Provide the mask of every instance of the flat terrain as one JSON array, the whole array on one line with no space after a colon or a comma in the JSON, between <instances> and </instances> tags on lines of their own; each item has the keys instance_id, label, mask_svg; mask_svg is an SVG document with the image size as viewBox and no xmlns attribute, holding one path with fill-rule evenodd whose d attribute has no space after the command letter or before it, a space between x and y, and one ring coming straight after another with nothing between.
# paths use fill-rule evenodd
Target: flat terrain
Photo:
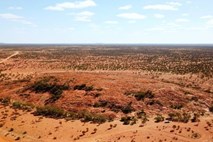
<instances>
[{"instance_id":1,"label":"flat terrain","mask_svg":"<svg viewBox=\"0 0 213 142\"><path fill-rule=\"evenodd\" d=\"M213 107L213 47L169 47L121 46L62 46L58 47L54 46L26 46L5 46L0 47L0 126L0 141L7 142L14 141L29 142L33 141L44 142L58 141L63 142L77 141L82 142L103 142L107 141L136 142L168 141L189 142L213 142L213 119L212 115Z\"/></svg>"}]
</instances>

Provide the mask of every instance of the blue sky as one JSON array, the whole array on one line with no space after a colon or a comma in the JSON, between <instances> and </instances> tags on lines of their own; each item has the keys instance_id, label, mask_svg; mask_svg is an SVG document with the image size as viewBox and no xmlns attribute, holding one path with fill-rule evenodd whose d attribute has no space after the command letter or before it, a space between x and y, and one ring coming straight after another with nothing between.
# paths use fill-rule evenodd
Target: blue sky
<instances>
[{"instance_id":1,"label":"blue sky","mask_svg":"<svg viewBox=\"0 0 213 142\"><path fill-rule=\"evenodd\" d=\"M0 43L149 43L153 44L158 43L213 43L213 0L38 0L34 1L30 0L0 0Z\"/></svg>"}]
</instances>

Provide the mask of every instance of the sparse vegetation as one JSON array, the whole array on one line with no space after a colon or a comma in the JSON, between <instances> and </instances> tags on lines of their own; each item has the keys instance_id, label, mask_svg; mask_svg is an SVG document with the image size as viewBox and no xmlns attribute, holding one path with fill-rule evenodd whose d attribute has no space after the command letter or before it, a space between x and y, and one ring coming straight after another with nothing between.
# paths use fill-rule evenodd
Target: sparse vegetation
<instances>
[{"instance_id":1,"label":"sparse vegetation","mask_svg":"<svg viewBox=\"0 0 213 142\"><path fill-rule=\"evenodd\" d=\"M83 122L88 122L99 123L103 123L107 121L111 121L113 118L102 115L97 114L93 113L91 113L85 110L83 111L71 112L73 111L65 111L59 108L51 106L45 106L43 107L37 107L35 113L33 114L37 115L41 115L46 117L57 118L64 118L68 120L81 120Z\"/></svg>"},{"instance_id":2,"label":"sparse vegetation","mask_svg":"<svg viewBox=\"0 0 213 142\"><path fill-rule=\"evenodd\" d=\"M15 109L19 109L23 110L30 111L34 108L34 105L30 103L24 103L17 101L16 101L12 103L12 107Z\"/></svg>"},{"instance_id":3,"label":"sparse vegetation","mask_svg":"<svg viewBox=\"0 0 213 142\"><path fill-rule=\"evenodd\" d=\"M130 117L132 116L124 116L126 117L122 117L120 121L123 122L123 125L132 125L136 124L137 120L134 116Z\"/></svg>"},{"instance_id":4,"label":"sparse vegetation","mask_svg":"<svg viewBox=\"0 0 213 142\"><path fill-rule=\"evenodd\" d=\"M146 99L144 98L149 98L150 99L154 98L154 93L153 95L152 91L149 90L145 92L126 92L125 95L129 95L133 96L139 101Z\"/></svg>"},{"instance_id":5,"label":"sparse vegetation","mask_svg":"<svg viewBox=\"0 0 213 142\"><path fill-rule=\"evenodd\" d=\"M10 97L6 97L4 98L0 98L0 102L1 104L6 106L10 104L10 99L11 101Z\"/></svg>"},{"instance_id":6,"label":"sparse vegetation","mask_svg":"<svg viewBox=\"0 0 213 142\"><path fill-rule=\"evenodd\" d=\"M54 78L43 78L39 80L35 82L33 82L35 83L31 85L29 89L30 89L35 92L38 93L45 93L47 92L51 94L51 97L49 101L47 102L53 102L59 99L61 96L64 90L68 90L69 89L69 85L65 84L62 85L58 84L57 85L56 79L52 80Z\"/></svg>"},{"instance_id":7,"label":"sparse vegetation","mask_svg":"<svg viewBox=\"0 0 213 142\"><path fill-rule=\"evenodd\" d=\"M154 118L156 123L158 123L164 121L165 118L160 114L159 114Z\"/></svg>"},{"instance_id":8,"label":"sparse vegetation","mask_svg":"<svg viewBox=\"0 0 213 142\"><path fill-rule=\"evenodd\" d=\"M33 113L36 115L40 115L53 118L62 118L66 115L65 114L64 110L60 109L56 107L50 106L46 106L42 107L37 107L35 112Z\"/></svg>"},{"instance_id":9,"label":"sparse vegetation","mask_svg":"<svg viewBox=\"0 0 213 142\"><path fill-rule=\"evenodd\" d=\"M190 120L191 116L190 114L186 113L180 113L177 112L173 113L169 113L169 118L168 119L175 122L181 122L186 123Z\"/></svg>"},{"instance_id":10,"label":"sparse vegetation","mask_svg":"<svg viewBox=\"0 0 213 142\"><path fill-rule=\"evenodd\" d=\"M78 85L74 86L74 90L80 90L91 91L95 88L92 86L88 86L85 84L80 84L82 85Z\"/></svg>"},{"instance_id":11,"label":"sparse vegetation","mask_svg":"<svg viewBox=\"0 0 213 142\"><path fill-rule=\"evenodd\" d=\"M174 104L170 106L172 107L170 108L175 109L179 109L183 108L183 104Z\"/></svg>"}]
</instances>

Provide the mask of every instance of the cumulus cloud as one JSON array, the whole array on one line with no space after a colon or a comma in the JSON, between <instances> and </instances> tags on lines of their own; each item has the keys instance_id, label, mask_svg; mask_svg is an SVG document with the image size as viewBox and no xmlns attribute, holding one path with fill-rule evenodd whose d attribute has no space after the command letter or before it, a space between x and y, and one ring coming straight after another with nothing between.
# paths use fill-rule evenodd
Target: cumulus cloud
<instances>
[{"instance_id":1,"label":"cumulus cloud","mask_svg":"<svg viewBox=\"0 0 213 142\"><path fill-rule=\"evenodd\" d=\"M121 18L133 20L141 20L146 18L147 17L143 15L138 13L123 13L116 15Z\"/></svg>"},{"instance_id":2,"label":"cumulus cloud","mask_svg":"<svg viewBox=\"0 0 213 142\"><path fill-rule=\"evenodd\" d=\"M0 14L0 18L7 20L16 22L28 25L35 26L36 26L36 25L29 21L24 17L9 13L2 13L4 14Z\"/></svg>"},{"instance_id":3,"label":"cumulus cloud","mask_svg":"<svg viewBox=\"0 0 213 142\"><path fill-rule=\"evenodd\" d=\"M213 26L213 18L209 20L208 19L207 23L209 26Z\"/></svg>"},{"instance_id":4,"label":"cumulus cloud","mask_svg":"<svg viewBox=\"0 0 213 142\"><path fill-rule=\"evenodd\" d=\"M167 2L169 3L161 4L147 5L143 7L144 9L149 10L168 10L173 11L178 10L178 8L183 4L176 2Z\"/></svg>"},{"instance_id":5,"label":"cumulus cloud","mask_svg":"<svg viewBox=\"0 0 213 142\"><path fill-rule=\"evenodd\" d=\"M213 17L212 15L206 15L199 18L203 19L212 19Z\"/></svg>"},{"instance_id":6,"label":"cumulus cloud","mask_svg":"<svg viewBox=\"0 0 213 142\"><path fill-rule=\"evenodd\" d=\"M77 21L86 22L90 22L92 17L94 14L93 12L87 11L83 11L83 12L71 14L69 14L74 16L74 20Z\"/></svg>"},{"instance_id":7,"label":"cumulus cloud","mask_svg":"<svg viewBox=\"0 0 213 142\"><path fill-rule=\"evenodd\" d=\"M189 19L183 18L178 18L180 19L176 19L176 22L189 22Z\"/></svg>"},{"instance_id":8,"label":"cumulus cloud","mask_svg":"<svg viewBox=\"0 0 213 142\"><path fill-rule=\"evenodd\" d=\"M118 21L105 21L106 24L118 24Z\"/></svg>"},{"instance_id":9,"label":"cumulus cloud","mask_svg":"<svg viewBox=\"0 0 213 142\"><path fill-rule=\"evenodd\" d=\"M159 14L154 14L154 17L160 19L165 18L165 15Z\"/></svg>"},{"instance_id":10,"label":"cumulus cloud","mask_svg":"<svg viewBox=\"0 0 213 142\"><path fill-rule=\"evenodd\" d=\"M93 7L97 5L96 4L93 0L86 0L82 1L68 2L59 3L52 6L49 6L44 9L48 10L59 11L64 11L66 9L80 9L89 7Z\"/></svg>"},{"instance_id":11,"label":"cumulus cloud","mask_svg":"<svg viewBox=\"0 0 213 142\"><path fill-rule=\"evenodd\" d=\"M22 10L24 8L17 6L11 6L7 8L10 10Z\"/></svg>"},{"instance_id":12,"label":"cumulus cloud","mask_svg":"<svg viewBox=\"0 0 213 142\"><path fill-rule=\"evenodd\" d=\"M127 5L119 7L119 10L128 10L132 8L132 5Z\"/></svg>"}]
</instances>

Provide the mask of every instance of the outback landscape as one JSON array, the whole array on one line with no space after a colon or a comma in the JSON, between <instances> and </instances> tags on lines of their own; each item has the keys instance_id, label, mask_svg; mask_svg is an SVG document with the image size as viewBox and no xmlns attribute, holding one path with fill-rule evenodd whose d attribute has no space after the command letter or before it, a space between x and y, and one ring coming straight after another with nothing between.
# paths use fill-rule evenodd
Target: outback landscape
<instances>
[{"instance_id":1,"label":"outback landscape","mask_svg":"<svg viewBox=\"0 0 213 142\"><path fill-rule=\"evenodd\" d=\"M0 47L0 142L13 142L17 141L24 142L113 142L213 142L213 46L209 45L94 45L2 45Z\"/></svg>"}]
</instances>

